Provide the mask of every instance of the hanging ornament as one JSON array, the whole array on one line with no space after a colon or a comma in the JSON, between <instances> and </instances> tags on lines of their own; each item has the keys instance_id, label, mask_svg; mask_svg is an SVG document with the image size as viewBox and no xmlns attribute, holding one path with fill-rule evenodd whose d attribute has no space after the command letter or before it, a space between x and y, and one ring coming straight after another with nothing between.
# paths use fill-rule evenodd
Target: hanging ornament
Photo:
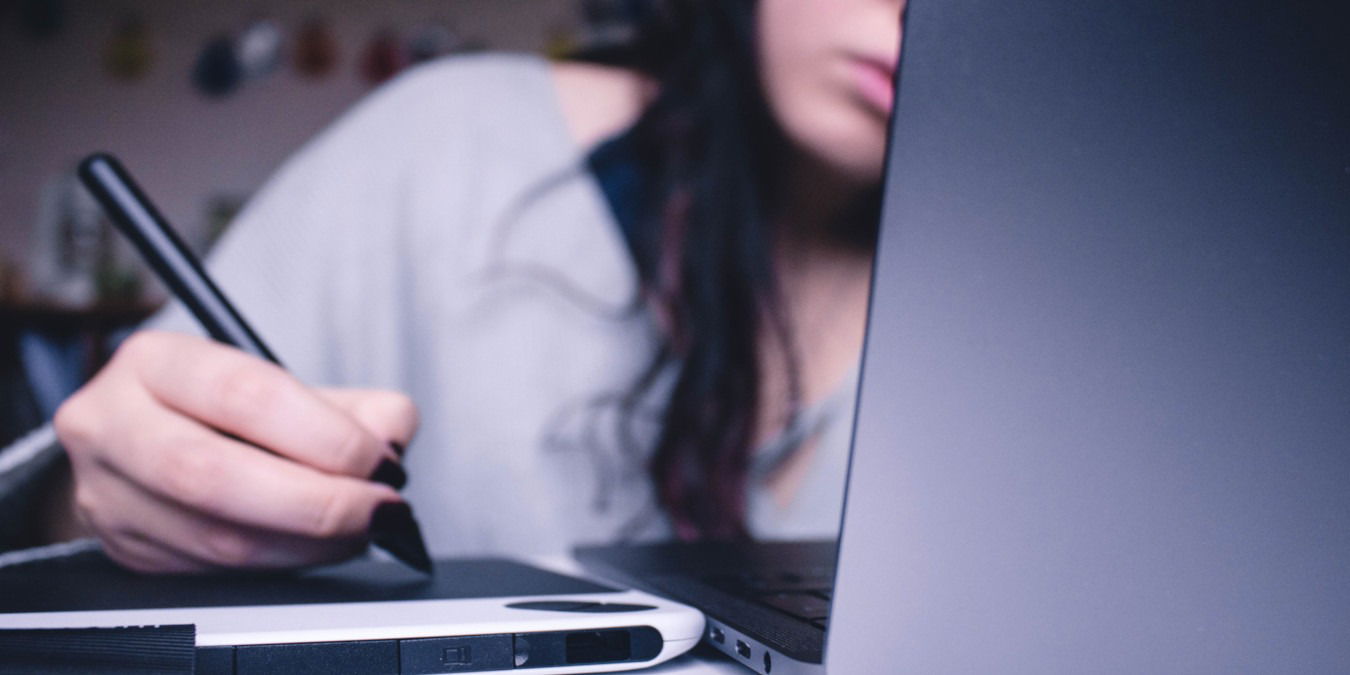
<instances>
[{"instance_id":1,"label":"hanging ornament","mask_svg":"<svg viewBox=\"0 0 1350 675\"><path fill-rule=\"evenodd\" d=\"M297 34L294 67L300 74L313 78L322 78L332 71L338 59L338 44L326 23L321 19L315 18L308 21Z\"/></svg>"},{"instance_id":2,"label":"hanging ornament","mask_svg":"<svg viewBox=\"0 0 1350 675\"><path fill-rule=\"evenodd\" d=\"M197 89L205 95L215 98L222 97L234 91L240 83L242 76L240 65L236 57L233 41L227 36L222 35L214 38L206 44L198 58L192 72L192 80Z\"/></svg>"},{"instance_id":3,"label":"hanging ornament","mask_svg":"<svg viewBox=\"0 0 1350 675\"><path fill-rule=\"evenodd\" d=\"M375 35L366 50L360 62L361 74L366 81L373 85L384 82L407 66L407 55L394 32L390 30L382 30Z\"/></svg>"},{"instance_id":4,"label":"hanging ornament","mask_svg":"<svg viewBox=\"0 0 1350 675\"><path fill-rule=\"evenodd\" d=\"M275 21L263 19L251 22L241 33L235 43L236 57L244 78L252 80L264 77L275 70L281 58L283 38L281 29Z\"/></svg>"},{"instance_id":5,"label":"hanging ornament","mask_svg":"<svg viewBox=\"0 0 1350 675\"><path fill-rule=\"evenodd\" d=\"M24 0L19 9L19 24L23 33L30 37L44 40L52 38L61 32L65 25L66 14L64 1L60 0Z\"/></svg>"},{"instance_id":6,"label":"hanging ornament","mask_svg":"<svg viewBox=\"0 0 1350 675\"><path fill-rule=\"evenodd\" d=\"M133 82L145 76L149 69L153 60L153 52L147 31L143 22L137 16L128 16L114 33L104 53L105 71L114 79L126 82Z\"/></svg>"},{"instance_id":7,"label":"hanging ornament","mask_svg":"<svg viewBox=\"0 0 1350 675\"><path fill-rule=\"evenodd\" d=\"M417 28L409 41L407 51L410 62L414 64L424 62L454 52L460 48L462 41L457 34L444 24L438 23L428 23Z\"/></svg>"},{"instance_id":8,"label":"hanging ornament","mask_svg":"<svg viewBox=\"0 0 1350 675\"><path fill-rule=\"evenodd\" d=\"M556 25L548 30L544 49L544 53L547 58L557 61L566 59L574 55L580 49L580 42L574 29L565 25Z\"/></svg>"}]
</instances>

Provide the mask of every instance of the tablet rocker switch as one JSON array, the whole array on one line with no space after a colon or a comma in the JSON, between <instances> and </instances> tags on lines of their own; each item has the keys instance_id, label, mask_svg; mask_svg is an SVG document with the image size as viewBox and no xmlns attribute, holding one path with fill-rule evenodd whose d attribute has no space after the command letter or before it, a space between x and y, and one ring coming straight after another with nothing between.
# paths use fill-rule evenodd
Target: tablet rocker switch
<instances>
[{"instance_id":1,"label":"tablet rocker switch","mask_svg":"<svg viewBox=\"0 0 1350 675\"><path fill-rule=\"evenodd\" d=\"M425 675L435 673L463 673L493 670L509 670L513 668L513 636L508 634L462 637L407 639L400 640L400 672L404 675Z\"/></svg>"}]
</instances>

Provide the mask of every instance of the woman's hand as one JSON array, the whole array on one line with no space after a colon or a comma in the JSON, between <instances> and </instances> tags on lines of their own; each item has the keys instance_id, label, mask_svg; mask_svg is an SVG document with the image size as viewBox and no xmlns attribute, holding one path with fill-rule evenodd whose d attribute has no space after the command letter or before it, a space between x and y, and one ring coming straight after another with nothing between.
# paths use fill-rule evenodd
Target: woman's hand
<instances>
[{"instance_id":1,"label":"woman's hand","mask_svg":"<svg viewBox=\"0 0 1350 675\"><path fill-rule=\"evenodd\" d=\"M100 373L59 408L53 423L69 454L75 482L75 505L81 521L101 539L109 556L124 566L143 572L195 572L221 568L285 568L338 560L363 550L374 509L382 503L402 501L396 489L368 480L383 465L382 475L401 473L383 463L400 461L390 445L406 446L417 428L417 412L407 396L389 391L323 390L306 387L280 367L202 338L159 332L139 332L128 339Z\"/></svg>"}]
</instances>

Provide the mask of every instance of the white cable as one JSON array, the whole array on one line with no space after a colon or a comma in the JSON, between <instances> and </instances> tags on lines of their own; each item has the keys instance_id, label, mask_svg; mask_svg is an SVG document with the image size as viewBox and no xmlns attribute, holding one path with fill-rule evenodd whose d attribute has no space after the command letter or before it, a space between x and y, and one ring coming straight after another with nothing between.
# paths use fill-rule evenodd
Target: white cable
<instances>
[{"instance_id":1,"label":"white cable","mask_svg":"<svg viewBox=\"0 0 1350 675\"><path fill-rule=\"evenodd\" d=\"M49 423L44 425L20 438L9 446L0 450L0 477L5 474L27 463L52 446L58 441L53 427Z\"/></svg>"}]
</instances>

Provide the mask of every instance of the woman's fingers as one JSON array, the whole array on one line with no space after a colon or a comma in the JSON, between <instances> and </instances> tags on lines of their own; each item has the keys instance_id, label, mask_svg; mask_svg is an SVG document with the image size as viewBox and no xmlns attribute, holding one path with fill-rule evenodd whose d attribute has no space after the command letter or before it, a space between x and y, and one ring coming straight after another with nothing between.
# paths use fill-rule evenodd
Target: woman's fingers
<instances>
[{"instance_id":1,"label":"woman's fingers","mask_svg":"<svg viewBox=\"0 0 1350 675\"><path fill-rule=\"evenodd\" d=\"M276 569L299 567L349 557L364 549L365 538L314 539L231 523L166 501L108 472L89 477L88 490L78 496L82 518L103 540L121 543L110 555L121 554L132 569L183 573L225 568Z\"/></svg>"},{"instance_id":2,"label":"woman's fingers","mask_svg":"<svg viewBox=\"0 0 1350 675\"><path fill-rule=\"evenodd\" d=\"M163 405L214 428L291 459L326 472L364 478L369 476L385 459L397 460L388 443L278 366L202 338L171 333L145 332L133 335L118 352L116 359L134 362L128 371L136 376L142 386Z\"/></svg>"},{"instance_id":3,"label":"woman's fingers","mask_svg":"<svg viewBox=\"0 0 1350 675\"><path fill-rule=\"evenodd\" d=\"M358 552L369 538L372 516L381 505L402 502L395 489L368 479L375 466L386 479L400 473L389 442L409 440L416 428L416 411L406 397L386 392L346 391L327 395L305 387L273 365L195 337L151 333L133 338L95 378L62 405L54 419L57 432L71 459L79 513L117 561L140 571L189 572L228 567L294 567L338 559Z\"/></svg>"},{"instance_id":4,"label":"woman's fingers","mask_svg":"<svg viewBox=\"0 0 1350 675\"><path fill-rule=\"evenodd\" d=\"M416 433L419 425L418 412L411 399L400 392L385 390L342 388L316 388L316 392L323 398L350 416L376 436L403 448L407 447Z\"/></svg>"},{"instance_id":5,"label":"woman's fingers","mask_svg":"<svg viewBox=\"0 0 1350 675\"><path fill-rule=\"evenodd\" d=\"M164 547L139 537L107 537L100 534L103 550L109 557L123 567L146 574L186 574L207 572L215 568L204 563L173 552Z\"/></svg>"},{"instance_id":6,"label":"woman's fingers","mask_svg":"<svg viewBox=\"0 0 1350 675\"><path fill-rule=\"evenodd\" d=\"M371 515L378 503L400 500L397 492L387 486L347 476L329 474L280 457L219 434L187 418L167 413L136 443L127 445L115 462L104 461L105 466L168 501L250 527L265 528L309 538L340 538L364 535Z\"/></svg>"},{"instance_id":7,"label":"woman's fingers","mask_svg":"<svg viewBox=\"0 0 1350 675\"><path fill-rule=\"evenodd\" d=\"M336 539L365 537L373 510L379 503L401 500L393 489L364 479L330 473L262 450L222 434L168 406L145 387L134 386L141 378L129 378L112 366L57 411L57 429L71 453L79 493L86 495L86 512L120 509L118 498L108 497L90 504L89 491L107 488L92 479L101 471L110 472L165 501L166 509L185 508L246 527L271 530L305 538ZM367 436L374 437L350 417L324 402L323 406ZM382 441L371 441L382 446L382 454L391 454Z\"/></svg>"}]
</instances>

